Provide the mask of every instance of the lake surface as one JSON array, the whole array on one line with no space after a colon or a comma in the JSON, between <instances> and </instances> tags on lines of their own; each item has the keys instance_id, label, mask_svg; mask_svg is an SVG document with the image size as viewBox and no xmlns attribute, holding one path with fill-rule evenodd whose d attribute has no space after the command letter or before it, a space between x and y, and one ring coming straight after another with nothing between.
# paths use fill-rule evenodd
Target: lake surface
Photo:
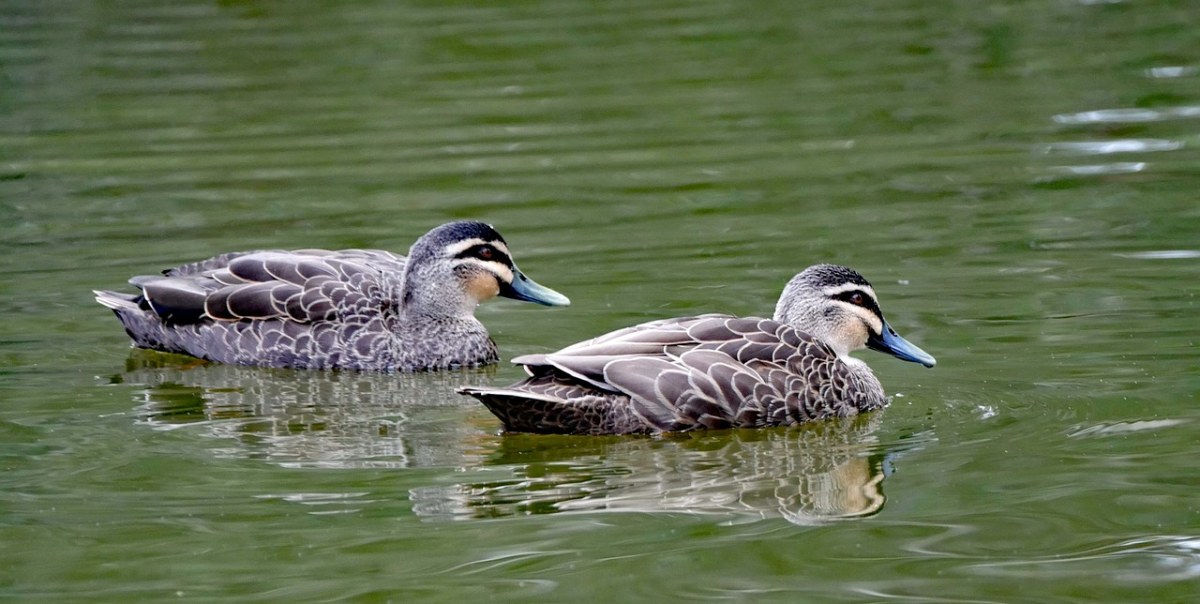
<instances>
[{"instance_id":1,"label":"lake surface","mask_svg":"<svg viewBox=\"0 0 1200 604\"><path fill-rule=\"evenodd\" d=\"M7 0L0 5L0 598L35 601L505 601L1188 602L1200 599L1200 329L1200 13L1191 2L781 2L199 2ZM321 373L227 367L130 349L120 326L90 291L221 251L284 247L379 247L403 252L426 229L459 217L490 221L504 234L525 273L573 298L571 308L549 309L502 300L479 308L505 358L552 349L635 322L698 312L770 313L785 281L807 265L825 260L853 266L873 281L891 324L940 361L934 370L863 351L894 399L889 409L866 417L787 430L727 431L652 438L501 435L499 422L454 386L512 382L522 373L511 365L422 376Z\"/></svg>"}]
</instances>

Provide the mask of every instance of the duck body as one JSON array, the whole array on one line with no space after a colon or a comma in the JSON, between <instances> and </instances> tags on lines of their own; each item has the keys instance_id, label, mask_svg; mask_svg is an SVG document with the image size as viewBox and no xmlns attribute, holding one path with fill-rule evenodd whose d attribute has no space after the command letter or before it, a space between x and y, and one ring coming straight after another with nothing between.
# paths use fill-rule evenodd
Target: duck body
<instances>
[{"instance_id":1,"label":"duck body","mask_svg":"<svg viewBox=\"0 0 1200 604\"><path fill-rule=\"evenodd\" d=\"M412 371L474 366L498 361L497 350L484 325L472 314L479 303L497 295L549 305L568 305L567 298L528 279L517 269L500 234L486 224L466 221L446 224L427 233L414 244L407 258L384 250L318 250L235 252L166 270L162 276L135 277L129 282L141 290L140 294L95 291L97 301L115 312L135 346L187 355L228 364L317 369Z\"/></svg>"},{"instance_id":2,"label":"duck body","mask_svg":"<svg viewBox=\"0 0 1200 604\"><path fill-rule=\"evenodd\" d=\"M530 377L507 388L468 387L459 392L479 399L510 431L579 434L626 434L684 431L702 428L751 428L802 423L837 416L851 416L887 405L883 388L866 363L847 354L865 345L931 367L935 359L900 337L884 322L870 284L850 268L819 264L795 276L783 293L772 319L715 314L659 320L623 329L548 354L517 357Z\"/></svg>"}]
</instances>

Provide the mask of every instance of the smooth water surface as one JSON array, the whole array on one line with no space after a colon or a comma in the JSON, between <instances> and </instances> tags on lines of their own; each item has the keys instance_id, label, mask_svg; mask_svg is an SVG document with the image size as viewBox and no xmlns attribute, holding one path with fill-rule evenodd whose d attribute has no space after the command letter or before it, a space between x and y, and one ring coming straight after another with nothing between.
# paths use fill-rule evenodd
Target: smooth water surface
<instances>
[{"instance_id":1,"label":"smooth water surface","mask_svg":"<svg viewBox=\"0 0 1200 604\"><path fill-rule=\"evenodd\" d=\"M1200 14L1190 2L720 2L198 2L7 0L0 8L0 597L29 600L659 601L677 599L752 601L1189 602L1200 598L1200 429L1197 309L1200 276ZM231 249L380 247L402 251L430 227L459 217L487 220L503 232L524 272L573 298L571 308L549 309L500 300L478 310L506 357L547 350L638 321L704 311L768 314L789 276L818 260L852 265L873 281L892 325L940 360L933 370L863 351L895 400L873 416L790 429L603 438L500 435L498 422L455 386L511 382L522 374L511 365L423 376L317 373L218 366L130 349L117 321L89 293L138 275Z\"/></svg>"}]
</instances>

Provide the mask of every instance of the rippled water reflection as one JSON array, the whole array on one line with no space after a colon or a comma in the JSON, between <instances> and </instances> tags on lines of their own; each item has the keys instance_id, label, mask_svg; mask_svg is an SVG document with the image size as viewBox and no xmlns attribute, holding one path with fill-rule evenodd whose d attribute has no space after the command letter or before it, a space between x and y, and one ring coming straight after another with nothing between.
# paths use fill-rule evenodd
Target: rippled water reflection
<instances>
[{"instance_id":1,"label":"rippled water reflection","mask_svg":"<svg viewBox=\"0 0 1200 604\"><path fill-rule=\"evenodd\" d=\"M413 490L414 512L425 517L482 518L527 514L627 512L707 515L720 522L737 522L778 517L800 525L876 514L885 504L882 483L897 453L880 451L873 435L883 415L787 430L744 431L687 437L600 439L550 439L546 437L513 435L502 440L497 450L486 457L484 464L513 468L499 476L488 477L496 472L471 472L471 482Z\"/></svg>"},{"instance_id":2,"label":"rippled water reflection","mask_svg":"<svg viewBox=\"0 0 1200 604\"><path fill-rule=\"evenodd\" d=\"M494 368L425 374L376 375L345 372L311 372L238 367L203 363L176 356L138 350L129 361L130 370L116 376L113 380L136 385L135 395L140 402L135 411L138 422L159 430L185 429L239 445L221 449L221 454L269 460L291 467L356 468L393 468L451 466L461 464L479 436L479 426L460 423L462 409L470 405L453 391L459 385L488 379Z\"/></svg>"}]
</instances>

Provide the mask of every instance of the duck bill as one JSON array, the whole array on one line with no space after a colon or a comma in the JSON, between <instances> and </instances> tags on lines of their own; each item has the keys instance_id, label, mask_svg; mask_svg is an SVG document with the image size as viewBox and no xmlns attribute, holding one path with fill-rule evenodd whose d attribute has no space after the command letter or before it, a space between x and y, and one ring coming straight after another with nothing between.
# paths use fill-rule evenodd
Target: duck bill
<instances>
[{"instance_id":1,"label":"duck bill","mask_svg":"<svg viewBox=\"0 0 1200 604\"><path fill-rule=\"evenodd\" d=\"M548 287L543 286L528 278L514 266L513 271L513 281L509 283L501 283L499 295L508 298L535 303L548 306L568 306L570 302L569 298Z\"/></svg>"},{"instance_id":2,"label":"duck bill","mask_svg":"<svg viewBox=\"0 0 1200 604\"><path fill-rule=\"evenodd\" d=\"M884 321L882 327L882 335L871 334L867 342L867 348L889 354L905 361L914 362L930 368L936 365L936 359L915 345L900 336Z\"/></svg>"}]
</instances>

